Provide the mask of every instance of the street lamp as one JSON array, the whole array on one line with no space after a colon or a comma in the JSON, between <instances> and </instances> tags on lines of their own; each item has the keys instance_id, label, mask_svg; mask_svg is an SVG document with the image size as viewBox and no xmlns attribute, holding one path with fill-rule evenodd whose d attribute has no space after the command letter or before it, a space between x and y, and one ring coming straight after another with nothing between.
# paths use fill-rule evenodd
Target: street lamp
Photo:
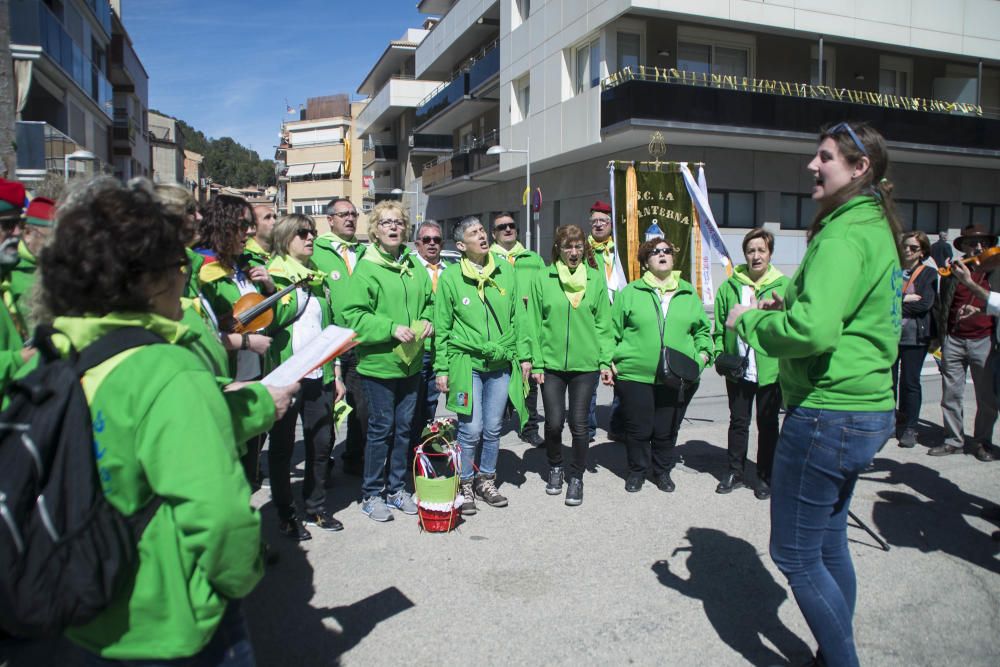
<instances>
[{"instance_id":1,"label":"street lamp","mask_svg":"<svg viewBox=\"0 0 1000 667\"><path fill-rule=\"evenodd\" d=\"M69 176L69 162L72 160L96 160L97 158L95 154L86 150L80 149L64 156L64 180L68 182Z\"/></svg>"},{"instance_id":2,"label":"street lamp","mask_svg":"<svg viewBox=\"0 0 1000 667\"><path fill-rule=\"evenodd\" d=\"M528 193L527 202L526 237L526 248L531 249L532 231L532 209L533 195L531 189L530 162L530 137L526 137L526 149L517 149L507 148L500 145L496 145L489 148L486 152L487 155L500 155L504 153L518 153L525 154L526 158L526 188ZM536 234L540 239L540 229Z\"/></svg>"}]
</instances>

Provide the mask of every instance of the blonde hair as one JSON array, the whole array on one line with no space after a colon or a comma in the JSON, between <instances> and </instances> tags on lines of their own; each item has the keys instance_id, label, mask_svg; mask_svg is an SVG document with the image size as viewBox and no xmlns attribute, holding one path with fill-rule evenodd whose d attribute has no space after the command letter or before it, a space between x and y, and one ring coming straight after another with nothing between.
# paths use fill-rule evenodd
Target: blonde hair
<instances>
[{"instance_id":1,"label":"blonde hair","mask_svg":"<svg viewBox=\"0 0 1000 667\"><path fill-rule=\"evenodd\" d=\"M410 222L407 210L401 202L394 200L383 200L376 204L368 216L368 233L369 239L373 242L377 240L376 231L383 212L390 211L398 211L404 224L403 229L403 241L409 240L410 236Z\"/></svg>"},{"instance_id":2,"label":"blonde hair","mask_svg":"<svg viewBox=\"0 0 1000 667\"><path fill-rule=\"evenodd\" d=\"M290 244L295 237L299 229L306 228L316 229L315 221L311 217L297 213L293 213L281 217L275 224L272 231L272 253L276 256L287 256Z\"/></svg>"}]
</instances>

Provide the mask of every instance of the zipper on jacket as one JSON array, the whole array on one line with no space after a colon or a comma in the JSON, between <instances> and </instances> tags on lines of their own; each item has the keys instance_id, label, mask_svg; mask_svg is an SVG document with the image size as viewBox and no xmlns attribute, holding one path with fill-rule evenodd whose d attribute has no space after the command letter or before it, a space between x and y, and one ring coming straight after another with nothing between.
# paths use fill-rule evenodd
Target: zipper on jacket
<instances>
[{"instance_id":1,"label":"zipper on jacket","mask_svg":"<svg viewBox=\"0 0 1000 667\"><path fill-rule=\"evenodd\" d=\"M570 326L570 319L572 310L570 302L567 299L567 321L566 332L565 355L564 367L563 370L568 370L568 352L569 348Z\"/></svg>"}]
</instances>

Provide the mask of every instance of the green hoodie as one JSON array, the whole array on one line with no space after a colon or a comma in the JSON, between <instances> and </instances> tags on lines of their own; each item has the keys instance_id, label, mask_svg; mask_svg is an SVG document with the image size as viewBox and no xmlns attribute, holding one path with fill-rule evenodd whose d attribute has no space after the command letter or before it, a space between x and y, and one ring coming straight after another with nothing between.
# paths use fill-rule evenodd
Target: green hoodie
<instances>
[{"instance_id":1,"label":"green hoodie","mask_svg":"<svg viewBox=\"0 0 1000 667\"><path fill-rule=\"evenodd\" d=\"M506 263L513 266L515 270L516 295L521 298L522 303L526 303L530 293L532 283L535 277L547 266L541 256L534 252L526 249L514 255L514 262L510 262L509 256L499 251L499 244L492 244L491 249L497 261Z\"/></svg>"},{"instance_id":2,"label":"green hoodie","mask_svg":"<svg viewBox=\"0 0 1000 667\"><path fill-rule=\"evenodd\" d=\"M410 377L421 370L423 365L422 355L418 355L408 364L393 350L400 343L392 336L398 326L410 327L415 320L430 320L432 297L431 282L424 267L412 257L408 248L404 248L398 261L410 270L403 272L369 259L359 261L350 279L350 286L341 312L346 326L356 331L359 344L355 349L358 357L357 369L360 374L383 379ZM379 252L373 247L368 247L366 253Z\"/></svg>"},{"instance_id":3,"label":"green hoodie","mask_svg":"<svg viewBox=\"0 0 1000 667\"><path fill-rule=\"evenodd\" d=\"M23 239L18 245L18 262L11 270L8 283L8 290L13 301L14 310L12 316L23 331L30 332L34 327L31 317L30 298L37 278L37 262L35 257L28 249Z\"/></svg>"},{"instance_id":4,"label":"green hoodie","mask_svg":"<svg viewBox=\"0 0 1000 667\"><path fill-rule=\"evenodd\" d=\"M869 196L856 196L821 220L821 228L809 244L802 262L786 289L784 311L747 310L737 321L736 332L760 352L779 358L779 379L786 405L846 411L886 411L894 408L890 368L896 359L900 334L902 277L895 241L878 201Z\"/></svg>"},{"instance_id":5,"label":"green hoodie","mask_svg":"<svg viewBox=\"0 0 1000 667\"><path fill-rule=\"evenodd\" d=\"M4 393L5 387L15 373L23 364L21 353L23 341L17 329L6 308L0 307L0 396Z\"/></svg>"},{"instance_id":6,"label":"green hoodie","mask_svg":"<svg viewBox=\"0 0 1000 667\"><path fill-rule=\"evenodd\" d=\"M334 316L333 323L339 326L348 326L343 315L343 308L346 303L353 271L356 271L368 246L360 243L355 246L356 256L356 264L349 273L343 258L335 248L339 241L331 234L327 233L315 238L314 246L313 262L327 275L331 289L330 301Z\"/></svg>"},{"instance_id":7,"label":"green hoodie","mask_svg":"<svg viewBox=\"0 0 1000 667\"><path fill-rule=\"evenodd\" d=\"M720 286L715 297L715 316L713 334L716 356L723 353L740 355L736 333L724 326L731 307L740 303L743 285L755 288L755 295L758 300L770 298L774 295L783 296L789 279L771 264L757 286L749 277L747 264L741 264L735 268L733 275ZM754 356L757 369L757 385L763 386L775 383L778 377L778 364L777 359L756 351Z\"/></svg>"},{"instance_id":8,"label":"green hoodie","mask_svg":"<svg viewBox=\"0 0 1000 667\"><path fill-rule=\"evenodd\" d=\"M611 309L604 280L595 269L584 264L576 270L586 270L587 283L584 295L577 308L573 308L563 290L555 264L539 273L532 283L525 325L526 335L521 337L529 349L533 372L558 371L591 372L610 367L612 350Z\"/></svg>"},{"instance_id":9,"label":"green hoodie","mask_svg":"<svg viewBox=\"0 0 1000 667\"><path fill-rule=\"evenodd\" d=\"M659 314L661 310L660 300L655 290L641 278L630 283L616 296L612 311L612 318L615 346L613 358L617 371L617 377L624 380L654 384L661 345L659 338ZM694 359L703 370L706 365L702 357L703 352L711 363L714 353L709 324L702 303L689 282L679 278L677 289L670 300L664 327L663 343Z\"/></svg>"},{"instance_id":10,"label":"green hoodie","mask_svg":"<svg viewBox=\"0 0 1000 667\"><path fill-rule=\"evenodd\" d=\"M94 422L94 444L106 499L124 514L132 514L156 496L165 499L145 530L138 544L139 564L134 581L118 593L110 605L89 623L69 629L66 636L88 650L109 659L180 658L195 654L211 640L229 600L245 597L262 577L259 516L250 505L250 490L237 456L229 413L213 377L185 346L192 334L181 324L150 314L110 314L100 318L57 318L54 324L79 350L113 328L140 325L161 335L172 345L153 345L129 350L90 370L82 380ZM21 370L25 374L36 364L31 362Z\"/></svg>"}]
</instances>

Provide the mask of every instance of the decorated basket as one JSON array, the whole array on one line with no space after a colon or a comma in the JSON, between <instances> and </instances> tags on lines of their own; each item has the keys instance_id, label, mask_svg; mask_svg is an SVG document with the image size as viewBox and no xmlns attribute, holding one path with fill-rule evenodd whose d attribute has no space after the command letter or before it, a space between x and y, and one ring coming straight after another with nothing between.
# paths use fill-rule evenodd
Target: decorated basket
<instances>
[{"instance_id":1,"label":"decorated basket","mask_svg":"<svg viewBox=\"0 0 1000 667\"><path fill-rule=\"evenodd\" d=\"M430 423L422 434L421 444L416 447L413 465L414 485L420 527L427 532L447 532L453 529L458 521L462 498L459 492L460 448L455 441L456 422L452 419L439 419Z\"/></svg>"}]
</instances>

